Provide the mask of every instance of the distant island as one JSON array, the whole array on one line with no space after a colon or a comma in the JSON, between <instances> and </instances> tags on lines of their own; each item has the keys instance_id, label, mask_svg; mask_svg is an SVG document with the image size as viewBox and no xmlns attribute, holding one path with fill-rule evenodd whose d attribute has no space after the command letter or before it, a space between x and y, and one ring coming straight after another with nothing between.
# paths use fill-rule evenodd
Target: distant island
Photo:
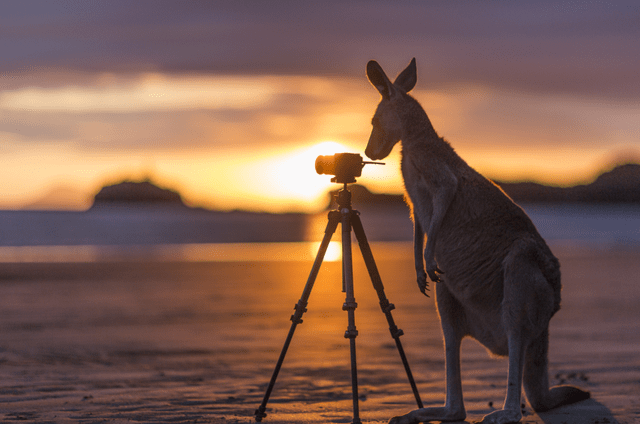
<instances>
[{"instance_id":1,"label":"distant island","mask_svg":"<svg viewBox=\"0 0 640 424\"><path fill-rule=\"evenodd\" d=\"M506 182L494 181L503 191L517 203L640 203L640 164L625 164L617 166L611 170L602 174L589 184L564 187L548 186L533 182ZM373 193L363 186L356 184L350 187L353 202L355 207L374 205L395 207L405 205L404 195L380 194ZM336 206L333 198L338 190L332 192L329 208Z\"/></svg>"},{"instance_id":2,"label":"distant island","mask_svg":"<svg viewBox=\"0 0 640 424\"><path fill-rule=\"evenodd\" d=\"M125 181L115 184L102 187L99 192L95 195L91 208L103 206L128 205L145 205L183 207L187 207L183 201L181 196L178 192L165 188L161 188L147 180L140 182Z\"/></svg>"}]
</instances>

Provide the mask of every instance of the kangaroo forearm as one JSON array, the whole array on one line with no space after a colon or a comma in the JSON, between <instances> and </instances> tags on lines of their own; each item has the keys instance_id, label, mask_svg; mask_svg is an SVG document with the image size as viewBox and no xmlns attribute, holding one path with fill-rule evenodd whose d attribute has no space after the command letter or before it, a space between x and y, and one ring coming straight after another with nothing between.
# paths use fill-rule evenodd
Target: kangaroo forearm
<instances>
[{"instance_id":1,"label":"kangaroo forearm","mask_svg":"<svg viewBox=\"0 0 640 424\"><path fill-rule=\"evenodd\" d=\"M420 272L424 272L424 263L423 259L424 247L424 232L419 222L418 217L414 215L414 250L415 268L418 274L420 274Z\"/></svg>"}]
</instances>

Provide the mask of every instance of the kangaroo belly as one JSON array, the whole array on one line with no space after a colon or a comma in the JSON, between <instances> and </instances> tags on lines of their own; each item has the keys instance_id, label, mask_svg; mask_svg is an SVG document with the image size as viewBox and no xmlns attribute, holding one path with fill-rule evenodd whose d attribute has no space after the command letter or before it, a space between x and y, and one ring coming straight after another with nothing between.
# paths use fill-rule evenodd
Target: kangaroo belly
<instances>
[{"instance_id":1,"label":"kangaroo belly","mask_svg":"<svg viewBox=\"0 0 640 424\"><path fill-rule=\"evenodd\" d=\"M508 352L507 334L503 324L501 306L490 307L485 303L472 299L461 297L459 293L454 293L450 287L456 285L451 283L450 278L445 278L436 285L436 299L440 316L444 325L454 325L466 335L475 339L484 346L494 355L505 356Z\"/></svg>"},{"instance_id":2,"label":"kangaroo belly","mask_svg":"<svg viewBox=\"0 0 640 424\"><path fill-rule=\"evenodd\" d=\"M483 261L477 258L473 261L466 262L446 258L438 261L442 266L445 273L440 283L446 286L449 293L456 299L459 306L463 311L467 322L466 326L468 335L475 339L488 349L494 355L503 356L508 354L508 348L507 333L504 325L502 303L504 296L504 289L501 266L494 263L494 258L487 258Z\"/></svg>"},{"instance_id":3,"label":"kangaroo belly","mask_svg":"<svg viewBox=\"0 0 640 424\"><path fill-rule=\"evenodd\" d=\"M508 356L508 342L507 333L502 321L502 316L501 309L489 311L486 310L481 313L473 309L467 311L467 315L470 321L468 327L470 336L478 341L489 350L492 354L500 356Z\"/></svg>"},{"instance_id":4,"label":"kangaroo belly","mask_svg":"<svg viewBox=\"0 0 640 424\"><path fill-rule=\"evenodd\" d=\"M467 327L469 335L476 339L495 355L506 355L508 350L507 337L507 327L524 326L530 334L535 334L548 325L548 321L557 309L554 305L559 303L559 278L556 286L545 275L553 275L555 259L540 239L529 233L515 233L493 234L489 228L485 233L492 236L485 239L476 240L477 245L468 245L469 239L454 249L446 249L447 243L436 249L436 260L445 273L442 281L463 310L468 321ZM545 263L552 265L546 270Z\"/></svg>"},{"instance_id":5,"label":"kangaroo belly","mask_svg":"<svg viewBox=\"0 0 640 424\"><path fill-rule=\"evenodd\" d=\"M494 233L488 228L483 231L475 225L461 226L457 225L454 229L444 225L436 245L436 260L440 268L444 271L447 284L454 295L462 301L482 307L494 308L502 300L503 276L503 262L513 242L513 235L498 232Z\"/></svg>"}]
</instances>

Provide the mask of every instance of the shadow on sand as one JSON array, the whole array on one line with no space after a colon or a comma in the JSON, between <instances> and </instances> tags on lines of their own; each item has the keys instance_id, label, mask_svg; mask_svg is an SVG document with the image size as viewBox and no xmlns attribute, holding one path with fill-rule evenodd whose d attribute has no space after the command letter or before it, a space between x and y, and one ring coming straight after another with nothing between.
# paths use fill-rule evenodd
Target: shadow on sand
<instances>
[{"instance_id":1,"label":"shadow on sand","mask_svg":"<svg viewBox=\"0 0 640 424\"><path fill-rule=\"evenodd\" d=\"M576 424L589 422L590 423L603 423L618 424L611 411L603 404L593 399L590 399L573 404L565 406L546 412L539 414L540 419L546 424Z\"/></svg>"}]
</instances>

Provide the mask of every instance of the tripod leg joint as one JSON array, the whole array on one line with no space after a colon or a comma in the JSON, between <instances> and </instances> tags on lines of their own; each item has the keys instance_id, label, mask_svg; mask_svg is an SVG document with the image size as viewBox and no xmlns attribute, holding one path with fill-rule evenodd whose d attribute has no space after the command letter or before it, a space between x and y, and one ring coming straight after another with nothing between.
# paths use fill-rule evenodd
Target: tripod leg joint
<instances>
[{"instance_id":1,"label":"tripod leg joint","mask_svg":"<svg viewBox=\"0 0 640 424\"><path fill-rule=\"evenodd\" d=\"M383 313L387 314L388 313L395 309L395 305L391 303L386 299L385 300L380 302L381 310L382 308Z\"/></svg>"},{"instance_id":2,"label":"tripod leg joint","mask_svg":"<svg viewBox=\"0 0 640 424\"><path fill-rule=\"evenodd\" d=\"M306 305L300 302L299 302L294 306L295 312L290 318L293 323L297 324L301 324L303 321L301 318L304 313L307 312Z\"/></svg>"},{"instance_id":3,"label":"tripod leg joint","mask_svg":"<svg viewBox=\"0 0 640 424\"><path fill-rule=\"evenodd\" d=\"M403 330L398 328L397 326L393 326L389 328L392 338L397 339L404 334Z\"/></svg>"},{"instance_id":4,"label":"tripod leg joint","mask_svg":"<svg viewBox=\"0 0 640 424\"><path fill-rule=\"evenodd\" d=\"M358 336L358 332L355 326L349 326L346 332L345 333L344 337L350 339L354 339Z\"/></svg>"},{"instance_id":5,"label":"tripod leg joint","mask_svg":"<svg viewBox=\"0 0 640 424\"><path fill-rule=\"evenodd\" d=\"M344 302L342 309L344 311L355 310L357 307L357 303L354 301Z\"/></svg>"}]
</instances>

